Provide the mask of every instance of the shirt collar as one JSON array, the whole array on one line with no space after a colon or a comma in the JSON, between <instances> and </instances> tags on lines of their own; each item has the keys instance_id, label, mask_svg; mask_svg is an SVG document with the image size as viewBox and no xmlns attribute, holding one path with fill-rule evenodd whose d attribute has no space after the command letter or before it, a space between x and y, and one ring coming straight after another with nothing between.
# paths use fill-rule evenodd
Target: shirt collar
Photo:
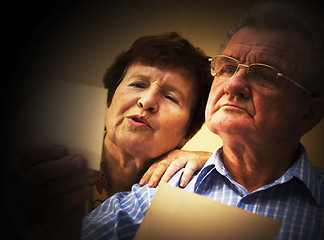
<instances>
[{"instance_id":1,"label":"shirt collar","mask_svg":"<svg viewBox=\"0 0 324 240\"><path fill-rule=\"evenodd\" d=\"M283 181L286 177L286 179L290 179L293 177L297 178L303 182L319 206L320 204L320 185L318 181L319 178L318 173L315 169L315 168L311 163L304 147L300 144L300 154L298 158L295 162L281 178Z\"/></svg>"},{"instance_id":2,"label":"shirt collar","mask_svg":"<svg viewBox=\"0 0 324 240\"><path fill-rule=\"evenodd\" d=\"M277 180L276 184L284 183L290 180L294 177L302 181L305 185L318 205L320 206L320 185L318 181L319 178L318 173L314 168L314 166L310 163L309 158L306 151L300 143L300 154L297 160L286 172L286 173ZM230 179L231 179L228 172L225 168L223 164L223 147L221 146L216 150L203 167L198 175L198 179L200 179L199 183L202 179L207 177L213 168L220 174Z\"/></svg>"}]
</instances>

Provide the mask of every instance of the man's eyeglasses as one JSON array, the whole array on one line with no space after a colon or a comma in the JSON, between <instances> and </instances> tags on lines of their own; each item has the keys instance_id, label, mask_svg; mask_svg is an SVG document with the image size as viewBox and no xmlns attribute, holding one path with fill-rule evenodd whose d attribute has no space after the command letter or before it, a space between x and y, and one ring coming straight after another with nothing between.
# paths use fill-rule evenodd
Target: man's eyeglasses
<instances>
[{"instance_id":1,"label":"man's eyeglasses","mask_svg":"<svg viewBox=\"0 0 324 240\"><path fill-rule=\"evenodd\" d=\"M285 79L292 83L307 93L307 94L312 95L310 91L305 88L298 83L280 73L273 67L265 64L259 63L255 63L248 65L242 64L241 65L237 59L224 55L218 55L208 60L211 62L211 73L215 78L224 79L229 79L235 75L238 71L241 66L246 67L247 69L247 75L261 87L265 88L270 89L280 88L281 85L278 79L281 78Z\"/></svg>"}]
</instances>

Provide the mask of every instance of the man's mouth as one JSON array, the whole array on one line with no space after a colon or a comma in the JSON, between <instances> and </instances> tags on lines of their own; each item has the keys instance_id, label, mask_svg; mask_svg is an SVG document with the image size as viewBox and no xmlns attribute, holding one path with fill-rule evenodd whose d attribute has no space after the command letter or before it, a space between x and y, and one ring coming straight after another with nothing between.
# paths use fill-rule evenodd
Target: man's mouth
<instances>
[{"instance_id":1,"label":"man's mouth","mask_svg":"<svg viewBox=\"0 0 324 240\"><path fill-rule=\"evenodd\" d=\"M230 111L240 111L245 112L250 116L252 117L250 113L243 107L233 104L225 104L220 107L221 108L228 109Z\"/></svg>"}]
</instances>

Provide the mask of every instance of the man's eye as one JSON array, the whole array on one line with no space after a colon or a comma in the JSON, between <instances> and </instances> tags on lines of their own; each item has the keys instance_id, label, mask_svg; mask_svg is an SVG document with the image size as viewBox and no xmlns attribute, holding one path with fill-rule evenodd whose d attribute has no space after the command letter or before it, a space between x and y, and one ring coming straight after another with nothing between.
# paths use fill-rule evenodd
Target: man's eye
<instances>
[{"instance_id":1,"label":"man's eye","mask_svg":"<svg viewBox=\"0 0 324 240\"><path fill-rule=\"evenodd\" d=\"M274 83L276 81L278 73L273 70L273 69L262 66L260 66L254 65L256 66L251 66L249 71L249 75L255 77L253 78L257 78L258 81L261 81L270 83Z\"/></svg>"},{"instance_id":2,"label":"man's eye","mask_svg":"<svg viewBox=\"0 0 324 240\"><path fill-rule=\"evenodd\" d=\"M216 75L215 76L219 77L223 77L228 78L232 76L235 72L236 71L236 67L231 65L225 65L221 67L216 71Z\"/></svg>"},{"instance_id":3,"label":"man's eye","mask_svg":"<svg viewBox=\"0 0 324 240\"><path fill-rule=\"evenodd\" d=\"M264 81L269 82L275 82L276 77L272 76L274 75L263 74L260 76Z\"/></svg>"},{"instance_id":4,"label":"man's eye","mask_svg":"<svg viewBox=\"0 0 324 240\"><path fill-rule=\"evenodd\" d=\"M236 69L234 66L227 66L224 68L224 72L229 75L233 75L235 73Z\"/></svg>"}]
</instances>

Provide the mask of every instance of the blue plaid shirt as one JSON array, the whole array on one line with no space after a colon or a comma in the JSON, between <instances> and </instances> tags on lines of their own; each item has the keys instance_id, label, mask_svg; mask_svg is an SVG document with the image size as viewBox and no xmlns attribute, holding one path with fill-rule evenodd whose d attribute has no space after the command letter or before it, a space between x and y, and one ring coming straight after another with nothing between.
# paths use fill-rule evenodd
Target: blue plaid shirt
<instances>
[{"instance_id":1,"label":"blue plaid shirt","mask_svg":"<svg viewBox=\"0 0 324 240\"><path fill-rule=\"evenodd\" d=\"M185 189L185 190L203 195L214 200L274 219L282 221L283 225L274 239L324 239L324 170L316 167L312 166L303 147L301 147L301 155L293 165L286 173L273 183L262 187L250 193L243 187L232 179L224 167L223 162L223 153L222 148L218 149L207 162L203 168L196 174ZM126 192L118 193L107 200L84 218L82 229L82 239L133 239L138 228L157 190L156 188L141 187L135 184L130 192ZM177 187L183 171L181 170L170 180L169 184Z\"/></svg>"}]
</instances>

